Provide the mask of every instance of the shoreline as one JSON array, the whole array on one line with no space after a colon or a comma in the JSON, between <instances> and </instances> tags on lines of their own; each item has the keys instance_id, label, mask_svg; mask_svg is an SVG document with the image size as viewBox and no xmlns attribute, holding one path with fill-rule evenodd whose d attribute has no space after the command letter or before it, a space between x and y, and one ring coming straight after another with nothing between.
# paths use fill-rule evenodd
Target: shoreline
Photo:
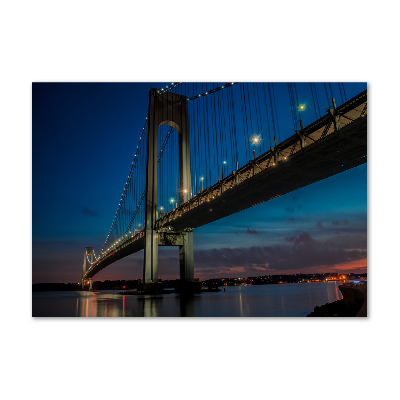
<instances>
[{"instance_id":1,"label":"shoreline","mask_svg":"<svg viewBox=\"0 0 400 400\"><path fill-rule=\"evenodd\" d=\"M307 315L307 317L367 317L367 282L352 283L345 283L339 286L339 290L341 291L343 298L339 300L319 306L314 307L314 311Z\"/></svg>"},{"instance_id":2,"label":"shoreline","mask_svg":"<svg viewBox=\"0 0 400 400\"><path fill-rule=\"evenodd\" d=\"M330 276L334 274L297 274L295 275L278 275L254 277L242 278L218 278L200 281L202 287L219 287L242 286L255 286L295 283L336 282L341 282L352 281L356 279L366 280L368 274L348 274L348 276ZM136 290L140 284L140 279L135 280L97 281L93 281L93 290L124 290L129 291ZM32 292L54 291L79 291L88 290L88 286L83 289L81 283L34 283L32 286ZM168 280L162 281L165 289L175 289L177 284L179 285L179 279L175 280Z\"/></svg>"}]
</instances>

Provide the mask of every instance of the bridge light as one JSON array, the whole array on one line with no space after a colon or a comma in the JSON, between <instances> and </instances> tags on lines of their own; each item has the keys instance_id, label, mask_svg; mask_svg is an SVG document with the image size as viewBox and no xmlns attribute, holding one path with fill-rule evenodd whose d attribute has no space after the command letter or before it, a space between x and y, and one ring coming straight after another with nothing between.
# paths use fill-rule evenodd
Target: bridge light
<instances>
[{"instance_id":1,"label":"bridge light","mask_svg":"<svg viewBox=\"0 0 400 400\"><path fill-rule=\"evenodd\" d=\"M223 164L227 164L227 161L223 161Z\"/></svg>"},{"instance_id":2,"label":"bridge light","mask_svg":"<svg viewBox=\"0 0 400 400\"><path fill-rule=\"evenodd\" d=\"M305 104L299 104L298 107L298 111L304 111L306 107Z\"/></svg>"},{"instance_id":3,"label":"bridge light","mask_svg":"<svg viewBox=\"0 0 400 400\"><path fill-rule=\"evenodd\" d=\"M253 146L256 145L257 145L261 144L262 140L261 136L256 134L253 134L250 139L250 142L251 140Z\"/></svg>"}]
</instances>

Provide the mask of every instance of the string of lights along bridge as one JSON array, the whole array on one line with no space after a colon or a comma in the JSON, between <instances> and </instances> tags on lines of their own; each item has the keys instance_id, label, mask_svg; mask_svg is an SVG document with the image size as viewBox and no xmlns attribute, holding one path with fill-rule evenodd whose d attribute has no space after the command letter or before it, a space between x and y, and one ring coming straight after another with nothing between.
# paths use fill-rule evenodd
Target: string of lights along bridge
<instances>
[{"instance_id":1,"label":"string of lights along bridge","mask_svg":"<svg viewBox=\"0 0 400 400\"><path fill-rule=\"evenodd\" d=\"M133 253L144 249L143 290L158 291L158 246L179 246L180 258L180 281L182 290L189 290L194 286L193 230L199 227L367 162L367 95L366 90L348 100L346 92L346 83L247 83L230 82L218 83L206 82L191 83L177 82L163 88L153 88L143 102L149 103L149 112L140 128L139 142L132 152L132 163L111 226L101 250L96 256L93 247L85 247L82 284L91 283L92 277L102 269L116 261ZM282 124L282 120L291 120L291 128L287 130L288 124Z\"/></svg>"}]
</instances>

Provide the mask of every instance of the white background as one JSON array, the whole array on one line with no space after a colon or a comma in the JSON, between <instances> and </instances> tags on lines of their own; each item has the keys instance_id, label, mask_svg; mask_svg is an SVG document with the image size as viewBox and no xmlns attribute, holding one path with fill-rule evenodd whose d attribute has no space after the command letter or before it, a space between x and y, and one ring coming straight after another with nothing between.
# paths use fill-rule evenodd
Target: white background
<instances>
[{"instance_id":1,"label":"white background","mask_svg":"<svg viewBox=\"0 0 400 400\"><path fill-rule=\"evenodd\" d=\"M398 11L392 5L396 2L336 1L225 2L219 1L157 1L136 3L132 1L3 1L0 6L1 242L2 249L1 266L1 392L4 399L158 398L288 399L395 398L399 373L398 272L399 262L399 135L399 39ZM43 81L208 81L367 81L369 98L368 199L368 242L369 317L365 319L96 319L31 319L31 233L28 228L31 222L31 82Z\"/></svg>"}]
</instances>

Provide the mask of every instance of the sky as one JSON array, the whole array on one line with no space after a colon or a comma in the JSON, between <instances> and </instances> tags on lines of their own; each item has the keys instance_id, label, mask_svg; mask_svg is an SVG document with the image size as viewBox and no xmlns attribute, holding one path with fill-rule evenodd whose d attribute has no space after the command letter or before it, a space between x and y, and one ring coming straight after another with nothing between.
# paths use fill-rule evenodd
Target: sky
<instances>
[{"instance_id":1,"label":"sky","mask_svg":"<svg viewBox=\"0 0 400 400\"><path fill-rule=\"evenodd\" d=\"M172 82L155 83L32 83L32 282L78 282L81 278L85 246L94 246L96 254L102 248L116 211L139 140L148 109L148 94L151 87L164 88ZM241 277L288 273L342 272L366 272L367 258L367 164L358 167L197 229L194 234L195 277L202 279L222 277ZM95 276L94 280L142 278L143 251L110 265ZM275 84L280 136L281 141L294 133L287 84ZM159 274L163 280L179 278L178 248L159 248ZM299 101L308 105L303 117L306 125L317 119L307 83L299 83ZM366 83L345 83L346 93L348 99L366 89ZM325 110L323 86L319 83L320 110ZM341 104L337 84L332 84L337 104Z\"/></svg>"}]
</instances>

